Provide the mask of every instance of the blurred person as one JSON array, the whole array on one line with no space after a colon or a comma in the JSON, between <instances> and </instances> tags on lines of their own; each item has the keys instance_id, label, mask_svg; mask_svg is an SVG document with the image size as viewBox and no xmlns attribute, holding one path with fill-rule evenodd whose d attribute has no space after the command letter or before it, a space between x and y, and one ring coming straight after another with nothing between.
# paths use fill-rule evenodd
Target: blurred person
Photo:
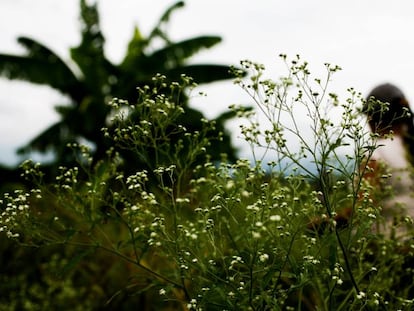
<instances>
[{"instance_id":1,"label":"blurred person","mask_svg":"<svg viewBox=\"0 0 414 311\"><path fill-rule=\"evenodd\" d=\"M391 187L391 195L381 202L376 202L382 205L382 214L385 219L385 233L392 232L394 225L412 222L405 216L410 216L414 219L414 181L413 177L414 131L413 115L407 99L401 90L392 84L386 83L376 87L368 94L367 99L363 107L363 112L367 115L369 127L372 132L378 134L377 148L373 153L369 166L373 168L377 181L372 184L380 187L382 183L378 181L385 174L390 174L390 178L386 179L385 186ZM398 235L404 232L403 226L398 226Z\"/></svg>"}]
</instances>

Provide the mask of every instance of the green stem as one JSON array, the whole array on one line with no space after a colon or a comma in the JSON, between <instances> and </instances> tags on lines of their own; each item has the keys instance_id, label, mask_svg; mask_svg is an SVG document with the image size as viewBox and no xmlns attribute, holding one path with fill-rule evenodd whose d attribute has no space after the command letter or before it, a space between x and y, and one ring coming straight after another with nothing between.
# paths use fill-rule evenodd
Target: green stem
<instances>
[{"instance_id":1,"label":"green stem","mask_svg":"<svg viewBox=\"0 0 414 311\"><path fill-rule=\"evenodd\" d=\"M351 280L351 282L357 293L361 292L360 291L357 283L352 272L351 266L347 255L346 250L343 244L338 231L336 227L335 229L335 234L342 253L344 258L346 268L348 272L348 274Z\"/></svg>"}]
</instances>

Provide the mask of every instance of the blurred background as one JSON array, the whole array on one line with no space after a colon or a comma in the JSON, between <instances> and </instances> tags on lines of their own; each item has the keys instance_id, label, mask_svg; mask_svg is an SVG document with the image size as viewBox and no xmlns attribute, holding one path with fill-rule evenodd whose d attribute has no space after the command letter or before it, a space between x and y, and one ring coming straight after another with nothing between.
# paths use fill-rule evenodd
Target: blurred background
<instances>
[{"instance_id":1,"label":"blurred background","mask_svg":"<svg viewBox=\"0 0 414 311\"><path fill-rule=\"evenodd\" d=\"M245 0L213 0L207 1L187 0L184 8L175 11L168 24L167 32L173 42L200 35L219 35L224 41L210 49L203 50L189 59L189 63L238 64L240 60L249 59L264 64L273 79L285 73L284 67L278 60L278 55L283 52L291 56L299 54L310 63L313 72L323 74L325 62L340 65L343 69L333 80L331 88L343 97L348 87L352 87L366 95L373 86L386 81L396 83L411 101L414 97L412 74L414 67L414 40L411 35L414 24L414 2L407 0L388 1L384 0L353 0L342 2L325 0L305 1L262 0L254 2ZM16 40L18 36L26 36L44 44L70 64L69 48L79 45L81 38L79 17L80 11L78 0L57 1L53 0L0 0L0 54L21 54L23 50ZM59 119L53 106L70 101L58 92L49 87L0 77L0 164L15 165L22 160L14 152ZM98 5L102 33L105 37L105 54L110 61L116 64L121 62L136 25L145 37L153 29L163 12L176 1L156 0L125 0L121 1L99 0ZM209 96L191 99L190 106L201 111L209 118L215 118L232 104L250 104L250 100L244 92L229 80L200 85L200 89ZM235 145L241 147L241 156L249 153L237 136L237 126L231 123L230 128L235 139Z\"/></svg>"}]
</instances>

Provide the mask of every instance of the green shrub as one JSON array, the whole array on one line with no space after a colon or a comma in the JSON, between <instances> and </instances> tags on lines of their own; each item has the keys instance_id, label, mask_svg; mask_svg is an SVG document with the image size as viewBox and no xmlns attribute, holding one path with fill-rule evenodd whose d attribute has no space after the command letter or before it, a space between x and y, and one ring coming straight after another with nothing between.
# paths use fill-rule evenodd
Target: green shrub
<instances>
[{"instance_id":1,"label":"green shrub","mask_svg":"<svg viewBox=\"0 0 414 311\"><path fill-rule=\"evenodd\" d=\"M365 121L358 111L362 96L350 88L350 98L343 102L334 94L329 92L328 82L339 67L326 64L326 80L312 78L307 64L298 57L290 62L282 55L288 69L286 76L277 81L263 79L264 67L245 60L241 66L251 74L247 81L239 76L235 81L250 94L267 122L259 124L253 112L234 107L234 111L247 120L241 127L242 134L253 150L255 163L242 159L229 164L224 154L222 163L212 163L206 151L210 143L205 134L214 129L214 123L206 120L202 131L191 131L176 123L186 115L176 100L175 93L192 82L184 76L181 83L166 84L161 76L156 77L155 87L140 89L139 101L133 105L115 98L110 106L113 111L112 128L102 130L116 145L133 152L136 158L156 165L127 176L121 169L129 164L112 150L108 150L106 159L95 164L85 146L71 145L80 162L77 167L61 167L61 173L52 184L43 184L40 165L26 161L21 167L35 186L32 190L6 194L2 202L0 230L19 243L39 247L54 247L60 249L50 261L44 264L44 279L55 269L63 272L55 293L47 293L46 286L38 288L40 301L53 297L54 308L65 309L75 302L87 309L204 310L392 310L412 308L412 246L403 240L390 239L372 229L374 225L381 222L380 207L372 200L384 197L364 181L368 161L376 147L376 136L365 131ZM271 159L268 164L258 152L261 147ZM29 279L22 279L22 290L30 291ZM2 301L16 302L17 296L9 293ZM132 123L134 113L142 116L139 123ZM339 121L330 120L333 112L341 116ZM306 120L299 120L299 111L305 111ZM38 301L28 294L28 304Z\"/></svg>"}]
</instances>

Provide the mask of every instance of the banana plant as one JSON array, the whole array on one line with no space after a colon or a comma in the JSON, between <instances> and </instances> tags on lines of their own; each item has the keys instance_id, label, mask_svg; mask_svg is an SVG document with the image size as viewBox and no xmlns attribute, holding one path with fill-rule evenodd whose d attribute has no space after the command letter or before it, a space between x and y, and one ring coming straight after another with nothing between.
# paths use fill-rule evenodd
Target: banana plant
<instances>
[{"instance_id":1,"label":"banana plant","mask_svg":"<svg viewBox=\"0 0 414 311\"><path fill-rule=\"evenodd\" d=\"M97 3L89 5L85 0L80 0L82 31L80 44L70 50L71 62L65 61L51 49L36 40L26 37L19 37L18 42L25 48L26 53L22 55L0 54L0 76L16 80L24 80L32 83L47 85L58 91L70 99L70 105L56 105L56 109L60 115L60 120L32 139L27 145L22 147L19 152L24 154L31 151L54 151L56 163L63 164L73 161L72 155L66 151L66 144L85 140L95 145L95 158L103 157L107 144L100 130L105 126L111 110L107 104L111 96L134 101L137 95L136 87L150 85L154 75L158 73L164 74L170 81L175 81L183 74L190 76L198 83L206 83L231 78L229 66L213 64L187 64L188 59L201 50L211 48L220 42L221 38L217 36L199 36L176 42L170 40L165 30L171 15L175 10L184 6L182 1L176 3L167 9L148 36L144 37L136 26L124 57L119 64L112 63L104 54L105 39L100 27ZM188 107L187 103L188 99L183 98L183 104L186 111L185 126L193 128L201 127L202 112ZM213 145L211 149L212 156L218 158L221 153L227 153L231 160L235 155L235 150L231 144L229 135L225 133L223 142ZM231 115L224 118L217 118L217 131L224 131L224 122ZM153 44L155 40L161 40L162 46L154 51Z\"/></svg>"}]
</instances>

